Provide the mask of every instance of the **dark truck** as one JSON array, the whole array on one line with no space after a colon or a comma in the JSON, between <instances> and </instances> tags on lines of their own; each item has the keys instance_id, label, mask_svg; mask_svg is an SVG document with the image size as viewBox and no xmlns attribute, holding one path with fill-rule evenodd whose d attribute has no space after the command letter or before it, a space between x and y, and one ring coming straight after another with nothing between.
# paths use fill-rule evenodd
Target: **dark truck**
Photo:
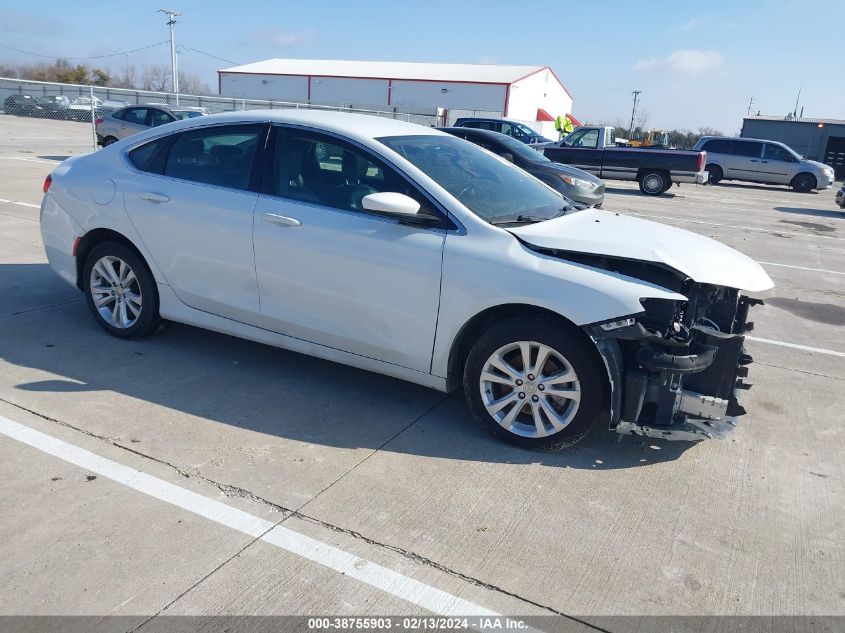
<instances>
[{"instance_id":1,"label":"dark truck","mask_svg":"<svg viewBox=\"0 0 845 633\"><path fill-rule=\"evenodd\" d=\"M665 149L622 147L616 145L613 127L580 127L558 142L544 147L543 154L553 161L576 167L604 179L635 180L639 183L640 189L645 195L660 195L670 188L673 183L687 183L706 184L708 173L704 171L705 152Z\"/></svg>"}]
</instances>

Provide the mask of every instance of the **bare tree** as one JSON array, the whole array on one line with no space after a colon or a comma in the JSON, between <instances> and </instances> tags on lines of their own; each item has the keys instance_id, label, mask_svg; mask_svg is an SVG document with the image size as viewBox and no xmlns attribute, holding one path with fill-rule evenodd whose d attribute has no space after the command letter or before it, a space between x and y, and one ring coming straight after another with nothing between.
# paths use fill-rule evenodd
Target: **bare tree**
<instances>
[{"instance_id":1,"label":"bare tree","mask_svg":"<svg viewBox=\"0 0 845 633\"><path fill-rule=\"evenodd\" d=\"M141 88L144 90L157 91L159 92L167 90L170 84L170 73L168 67L164 65L156 65L144 68L141 77Z\"/></svg>"},{"instance_id":2,"label":"bare tree","mask_svg":"<svg viewBox=\"0 0 845 633\"><path fill-rule=\"evenodd\" d=\"M179 71L179 86L180 92L187 94L210 94L211 92L209 85L201 80L196 74Z\"/></svg>"}]
</instances>

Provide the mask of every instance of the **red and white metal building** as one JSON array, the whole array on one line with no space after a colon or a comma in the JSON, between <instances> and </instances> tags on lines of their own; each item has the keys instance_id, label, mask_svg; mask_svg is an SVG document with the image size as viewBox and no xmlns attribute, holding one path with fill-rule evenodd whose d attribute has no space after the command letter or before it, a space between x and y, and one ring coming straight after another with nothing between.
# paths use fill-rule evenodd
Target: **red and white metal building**
<instances>
[{"instance_id":1,"label":"red and white metal building","mask_svg":"<svg viewBox=\"0 0 845 633\"><path fill-rule=\"evenodd\" d=\"M219 92L222 96L273 100L424 113L443 108L465 115L473 111L479 114L498 114L503 117L531 123L542 123L572 112L572 95L549 66L527 66L480 64L458 64L289 59L272 59L219 70Z\"/></svg>"}]
</instances>

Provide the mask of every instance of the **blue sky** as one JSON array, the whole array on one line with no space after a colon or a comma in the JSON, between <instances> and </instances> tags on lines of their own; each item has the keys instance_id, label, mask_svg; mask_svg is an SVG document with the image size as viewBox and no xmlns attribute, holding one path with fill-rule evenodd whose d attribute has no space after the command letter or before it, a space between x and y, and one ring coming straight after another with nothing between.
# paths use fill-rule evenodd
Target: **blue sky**
<instances>
[{"instance_id":1,"label":"blue sky","mask_svg":"<svg viewBox=\"0 0 845 633\"><path fill-rule=\"evenodd\" d=\"M763 114L783 115L792 110L800 86L805 116L845 118L845 0L714 0L690 2L635 1L519 2L366 1L353 3L314 0L307 2L167 0L171 5L144 1L124 2L42 0L28 5L4 0L0 6L0 44L27 51L69 57L101 55L143 47L167 39L164 16L154 11L163 6L180 11L176 42L239 63L279 57L550 65L574 95L576 117L593 121L627 120L630 116L632 89L642 90L641 103L650 127L689 128L708 126L727 132L738 132L750 96ZM229 64L182 48L179 67L197 74L216 89L216 70ZM135 65L169 63L169 47L159 46L128 55ZM0 62L38 61L35 57L0 48ZM126 56L80 62L122 69Z\"/></svg>"}]
</instances>

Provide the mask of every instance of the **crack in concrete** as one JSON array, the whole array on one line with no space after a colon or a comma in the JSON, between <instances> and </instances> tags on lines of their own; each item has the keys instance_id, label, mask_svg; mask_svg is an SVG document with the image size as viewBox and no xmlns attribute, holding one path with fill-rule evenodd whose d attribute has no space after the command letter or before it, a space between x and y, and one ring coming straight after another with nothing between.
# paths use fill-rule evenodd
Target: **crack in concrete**
<instances>
[{"instance_id":1,"label":"crack in concrete","mask_svg":"<svg viewBox=\"0 0 845 633\"><path fill-rule=\"evenodd\" d=\"M94 433L35 411L19 404L0 398L2 402L48 421L73 430L138 456L169 467L186 479L194 477L213 486L226 496L232 498L243 498L261 504L285 515L266 532L251 541L232 556L212 570L153 615L133 629L133 633L159 615L273 529L293 517L334 532L345 534L372 546L390 551L423 566L429 567L478 587L510 597L604 633L611 633L605 629L554 608L475 577L463 573L415 552L371 538L352 529L341 527L301 512L301 508L330 488L377 452L444 402L449 396L445 396L421 415L408 424L337 479L296 509L287 508L243 488L213 480L197 472L190 473L185 469L162 459L144 453L124 445L112 438Z\"/></svg>"}]
</instances>

